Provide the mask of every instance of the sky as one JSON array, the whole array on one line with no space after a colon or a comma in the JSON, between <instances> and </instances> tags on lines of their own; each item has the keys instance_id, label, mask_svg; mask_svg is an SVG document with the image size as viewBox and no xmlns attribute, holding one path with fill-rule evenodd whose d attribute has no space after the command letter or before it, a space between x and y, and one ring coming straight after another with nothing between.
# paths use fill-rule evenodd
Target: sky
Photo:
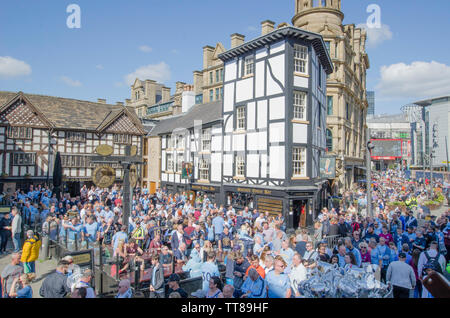
<instances>
[{"instance_id":1,"label":"sky","mask_svg":"<svg viewBox=\"0 0 450 318\"><path fill-rule=\"evenodd\" d=\"M215 46L219 41L229 50L231 33L242 33L250 40L260 35L262 21L269 19L278 23L286 22L291 23L295 8L295 0L191 0L131 0L127 1L85 0L20 0L16 1L2 1L0 8L0 90L30 93L94 101L101 97L113 104L131 97L130 87L135 77L156 80L175 90L175 81L193 83L193 71L202 69L202 48L206 45ZM369 6L375 4L380 8L381 27L369 29L367 48L370 64L367 76L367 89L376 91L376 114L390 114L399 113L402 106L422 99L450 94L450 44L447 33L450 29L450 0L421 1L415 0L342 0L342 10L345 16L344 24L366 25L373 11L367 12ZM73 15L72 3L80 8L80 25L76 25Z\"/></svg>"}]
</instances>

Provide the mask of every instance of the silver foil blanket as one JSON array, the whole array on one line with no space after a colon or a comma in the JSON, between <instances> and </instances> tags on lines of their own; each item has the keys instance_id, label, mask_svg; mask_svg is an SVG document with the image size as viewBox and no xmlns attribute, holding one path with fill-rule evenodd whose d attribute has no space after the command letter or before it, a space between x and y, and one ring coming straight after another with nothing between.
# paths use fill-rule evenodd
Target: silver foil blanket
<instances>
[{"instance_id":1,"label":"silver foil blanket","mask_svg":"<svg viewBox=\"0 0 450 318\"><path fill-rule=\"evenodd\" d=\"M337 264L333 265L322 262L317 262L317 266L309 272L306 280L299 283L299 291L302 298L387 298L391 296L392 292L391 288L387 285L375 279L376 265L370 265L363 268L339 268Z\"/></svg>"}]
</instances>

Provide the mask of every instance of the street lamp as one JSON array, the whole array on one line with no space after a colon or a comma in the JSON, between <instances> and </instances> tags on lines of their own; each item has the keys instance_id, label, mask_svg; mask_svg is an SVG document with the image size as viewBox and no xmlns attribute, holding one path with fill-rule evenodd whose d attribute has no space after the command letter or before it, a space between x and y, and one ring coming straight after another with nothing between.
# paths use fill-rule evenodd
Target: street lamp
<instances>
[{"instance_id":1,"label":"street lamp","mask_svg":"<svg viewBox=\"0 0 450 318\"><path fill-rule=\"evenodd\" d=\"M366 153L366 174L367 202L367 215L372 217L372 203L371 184L371 159L372 151L375 147L371 141L370 138L370 130L371 129L367 128L367 142L366 146L368 151Z\"/></svg>"}]
</instances>

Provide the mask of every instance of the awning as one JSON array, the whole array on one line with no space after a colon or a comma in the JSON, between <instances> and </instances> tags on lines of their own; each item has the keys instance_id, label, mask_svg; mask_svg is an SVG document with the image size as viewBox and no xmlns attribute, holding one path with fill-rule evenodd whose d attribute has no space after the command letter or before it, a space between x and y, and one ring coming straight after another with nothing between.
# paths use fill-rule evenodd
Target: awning
<instances>
[{"instance_id":1,"label":"awning","mask_svg":"<svg viewBox=\"0 0 450 318\"><path fill-rule=\"evenodd\" d=\"M361 170L365 170L363 171L367 170L365 166L358 166L354 168L356 168L360 169Z\"/></svg>"}]
</instances>

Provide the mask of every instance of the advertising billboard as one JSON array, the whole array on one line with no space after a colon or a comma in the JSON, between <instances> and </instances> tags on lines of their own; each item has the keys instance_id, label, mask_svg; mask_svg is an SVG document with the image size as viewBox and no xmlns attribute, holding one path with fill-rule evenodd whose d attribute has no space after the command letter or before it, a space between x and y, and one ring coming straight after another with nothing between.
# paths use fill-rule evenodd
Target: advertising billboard
<instances>
[{"instance_id":1,"label":"advertising billboard","mask_svg":"<svg viewBox=\"0 0 450 318\"><path fill-rule=\"evenodd\" d=\"M370 139L374 147L371 154L371 158L374 160L394 160L398 158L402 158L402 139Z\"/></svg>"}]
</instances>

